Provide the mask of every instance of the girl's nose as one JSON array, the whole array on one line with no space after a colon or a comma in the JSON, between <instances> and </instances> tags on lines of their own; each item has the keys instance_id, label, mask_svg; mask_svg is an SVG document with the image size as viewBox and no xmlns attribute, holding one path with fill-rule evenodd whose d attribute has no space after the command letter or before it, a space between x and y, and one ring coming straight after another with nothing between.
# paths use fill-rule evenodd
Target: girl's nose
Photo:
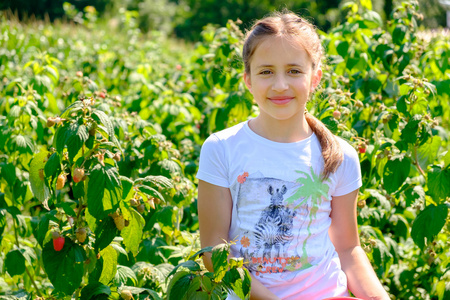
<instances>
[{"instance_id":1,"label":"girl's nose","mask_svg":"<svg viewBox=\"0 0 450 300\"><path fill-rule=\"evenodd\" d=\"M280 92L284 91L288 89L288 85L286 79L283 77L285 76L276 76L275 80L272 85L272 90L277 91L275 92Z\"/></svg>"}]
</instances>

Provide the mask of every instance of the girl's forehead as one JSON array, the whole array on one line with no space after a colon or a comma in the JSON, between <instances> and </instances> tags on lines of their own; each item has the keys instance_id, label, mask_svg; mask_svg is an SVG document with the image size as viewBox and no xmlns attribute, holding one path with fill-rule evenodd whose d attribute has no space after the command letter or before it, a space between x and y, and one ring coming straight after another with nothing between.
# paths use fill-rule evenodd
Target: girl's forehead
<instances>
[{"instance_id":1,"label":"girl's forehead","mask_svg":"<svg viewBox=\"0 0 450 300\"><path fill-rule=\"evenodd\" d=\"M251 62L274 61L280 63L284 61L289 61L289 63L300 62L306 63L307 62L311 62L309 55L300 42L292 38L288 38L281 36L270 36L263 39L256 48Z\"/></svg>"}]
</instances>

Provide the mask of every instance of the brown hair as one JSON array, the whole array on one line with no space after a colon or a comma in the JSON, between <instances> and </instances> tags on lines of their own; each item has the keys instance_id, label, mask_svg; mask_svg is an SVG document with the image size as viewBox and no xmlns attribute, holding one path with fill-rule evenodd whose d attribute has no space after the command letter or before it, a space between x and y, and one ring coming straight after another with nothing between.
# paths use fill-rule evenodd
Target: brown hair
<instances>
[{"instance_id":1,"label":"brown hair","mask_svg":"<svg viewBox=\"0 0 450 300\"><path fill-rule=\"evenodd\" d=\"M256 49L265 38L271 36L280 36L290 39L294 42L299 43L311 58L313 72L320 67L323 56L323 49L318 35L315 28L311 23L291 12L284 11L274 13L270 16L257 21L247 33L245 39L243 49L243 60L246 74L250 74L250 65L252 57ZM309 113L305 112L305 117L307 122L318 138L321 146L324 163L324 168L321 175L323 180L327 179L331 173L334 173L343 161L343 154L338 140L323 123Z\"/></svg>"}]
</instances>

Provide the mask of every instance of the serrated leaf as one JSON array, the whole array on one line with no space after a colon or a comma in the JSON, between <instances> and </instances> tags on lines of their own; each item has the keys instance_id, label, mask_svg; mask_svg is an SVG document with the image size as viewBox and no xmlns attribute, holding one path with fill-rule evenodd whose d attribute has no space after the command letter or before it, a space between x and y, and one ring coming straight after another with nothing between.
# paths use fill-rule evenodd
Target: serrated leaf
<instances>
[{"instance_id":1,"label":"serrated leaf","mask_svg":"<svg viewBox=\"0 0 450 300\"><path fill-rule=\"evenodd\" d=\"M441 142L441 138L438 136L433 136L428 142L419 147L417 151L418 159L419 164L423 170L426 170L428 166L434 162L438 154L440 148Z\"/></svg>"},{"instance_id":2,"label":"serrated leaf","mask_svg":"<svg viewBox=\"0 0 450 300\"><path fill-rule=\"evenodd\" d=\"M204 254L202 253L208 252L212 252L213 247L211 246L203 248L197 252L188 259L193 260L197 259L197 257L200 257Z\"/></svg>"},{"instance_id":3,"label":"serrated leaf","mask_svg":"<svg viewBox=\"0 0 450 300\"><path fill-rule=\"evenodd\" d=\"M136 183L141 183L148 186L155 186L159 188L168 189L173 188L173 186L172 181L168 178L164 176L159 175L157 176L146 176L145 178L136 180Z\"/></svg>"},{"instance_id":4,"label":"serrated leaf","mask_svg":"<svg viewBox=\"0 0 450 300\"><path fill-rule=\"evenodd\" d=\"M84 250L80 245L76 244L70 239L66 237L64 246L61 251L54 251L52 240L46 244L45 243L42 253L43 262L45 270L49 278L55 289L67 295L71 295L81 284L84 271L84 260L85 254Z\"/></svg>"},{"instance_id":5,"label":"serrated leaf","mask_svg":"<svg viewBox=\"0 0 450 300\"><path fill-rule=\"evenodd\" d=\"M118 178L118 173L116 167L106 164L104 167L97 163L90 171L89 179L87 183L87 203L90 214L97 219L102 219L108 216L108 214L116 210L119 206L119 202L122 197L122 189L120 180Z\"/></svg>"},{"instance_id":6,"label":"serrated leaf","mask_svg":"<svg viewBox=\"0 0 450 300\"><path fill-rule=\"evenodd\" d=\"M150 196L153 197L157 198L165 202L165 200L161 193L158 192L158 191L151 187L140 185L136 185L135 187L140 191L145 194Z\"/></svg>"},{"instance_id":7,"label":"serrated leaf","mask_svg":"<svg viewBox=\"0 0 450 300\"><path fill-rule=\"evenodd\" d=\"M108 285L113 278L115 277L117 269L117 261L118 257L117 253L111 245L100 251L101 260L103 260L103 268L100 277L98 281L106 285Z\"/></svg>"},{"instance_id":8,"label":"serrated leaf","mask_svg":"<svg viewBox=\"0 0 450 300\"><path fill-rule=\"evenodd\" d=\"M167 297L168 300L179 300L184 298L186 294L189 289L190 284L194 277L194 275L190 274L187 272L177 272L172 278L170 282L168 288L168 292L169 290Z\"/></svg>"},{"instance_id":9,"label":"serrated leaf","mask_svg":"<svg viewBox=\"0 0 450 300\"><path fill-rule=\"evenodd\" d=\"M16 179L16 167L11 163L7 163L5 164L1 164L1 176L4 180L5 179L9 186L14 186Z\"/></svg>"},{"instance_id":10,"label":"serrated leaf","mask_svg":"<svg viewBox=\"0 0 450 300\"><path fill-rule=\"evenodd\" d=\"M56 176L56 174L60 173L61 165L61 161L58 152L54 152L48 159L47 163L45 164L44 171L46 177L55 176Z\"/></svg>"},{"instance_id":11,"label":"serrated leaf","mask_svg":"<svg viewBox=\"0 0 450 300\"><path fill-rule=\"evenodd\" d=\"M16 249L17 250L12 250L7 253L5 260L5 267L6 271L10 274L10 276L20 275L24 273L25 271L25 258L20 250Z\"/></svg>"},{"instance_id":12,"label":"serrated leaf","mask_svg":"<svg viewBox=\"0 0 450 300\"><path fill-rule=\"evenodd\" d=\"M91 299L96 299L95 297L99 295L106 295L110 296L111 295L111 291L110 287L99 282L92 282L94 283L90 283L83 288L81 292L81 296L80 299L90 300Z\"/></svg>"},{"instance_id":13,"label":"serrated leaf","mask_svg":"<svg viewBox=\"0 0 450 300\"><path fill-rule=\"evenodd\" d=\"M30 138L31 137L20 135L21 134L14 136L12 139L13 143L15 144L17 148L20 152L24 152L33 153L35 148L34 145L34 144Z\"/></svg>"},{"instance_id":14,"label":"serrated leaf","mask_svg":"<svg viewBox=\"0 0 450 300\"><path fill-rule=\"evenodd\" d=\"M31 186L31 189L35 197L41 202L47 201L50 196L50 192L48 188L45 184L45 181L41 179L40 172L44 172L45 164L46 166L48 151L42 151L35 155L30 164L29 178Z\"/></svg>"},{"instance_id":15,"label":"serrated leaf","mask_svg":"<svg viewBox=\"0 0 450 300\"><path fill-rule=\"evenodd\" d=\"M409 174L411 166L411 160L407 157L403 156L397 156L387 162L384 168L383 183L384 187L388 193L392 193L398 190L402 186Z\"/></svg>"},{"instance_id":16,"label":"serrated leaf","mask_svg":"<svg viewBox=\"0 0 450 300\"><path fill-rule=\"evenodd\" d=\"M130 267L119 265L117 267L117 271L114 280L114 285L118 286L127 285L137 285L137 280L136 275Z\"/></svg>"},{"instance_id":17,"label":"serrated leaf","mask_svg":"<svg viewBox=\"0 0 450 300\"><path fill-rule=\"evenodd\" d=\"M448 209L447 205L443 204L436 206L432 204L426 207L423 211L421 211L414 221L411 231L411 236L416 244L423 250L426 244L431 242L434 238L441 230L445 224L448 213Z\"/></svg>"},{"instance_id":18,"label":"serrated leaf","mask_svg":"<svg viewBox=\"0 0 450 300\"><path fill-rule=\"evenodd\" d=\"M192 260L188 260L179 264L169 273L167 277L169 277L176 273L176 270L177 272L178 268L183 267L188 269L193 272L198 271L202 270L201 269L200 265L196 262Z\"/></svg>"},{"instance_id":19,"label":"serrated leaf","mask_svg":"<svg viewBox=\"0 0 450 300\"><path fill-rule=\"evenodd\" d=\"M139 246L142 239L143 229L145 225L145 221L143 217L139 213L133 209L129 209L130 215L129 225L121 231L121 235L123 238L123 242L126 247L127 251L131 251L135 257L139 250Z\"/></svg>"},{"instance_id":20,"label":"serrated leaf","mask_svg":"<svg viewBox=\"0 0 450 300\"><path fill-rule=\"evenodd\" d=\"M229 253L229 245L224 243L225 244L220 244L214 247L212 251L212 260L214 272L214 280L215 282L219 282L224 278L225 274L228 269L228 260L227 260Z\"/></svg>"},{"instance_id":21,"label":"serrated leaf","mask_svg":"<svg viewBox=\"0 0 450 300\"><path fill-rule=\"evenodd\" d=\"M99 122L105 126L106 127L106 131L110 138L111 140L114 136L114 128L110 119L106 114L106 113L100 110L95 109L92 113L92 118L98 122Z\"/></svg>"},{"instance_id":22,"label":"serrated leaf","mask_svg":"<svg viewBox=\"0 0 450 300\"><path fill-rule=\"evenodd\" d=\"M158 162L159 167L160 166L162 174L167 177L172 175L174 174L181 173L181 167L174 161L169 159L165 159L163 160Z\"/></svg>"},{"instance_id":23,"label":"serrated leaf","mask_svg":"<svg viewBox=\"0 0 450 300\"><path fill-rule=\"evenodd\" d=\"M95 224L95 234L96 238L94 246L95 250L98 251L103 249L107 247L119 233L119 232L112 218L108 216L103 219L97 220ZM90 225L90 226L92 230L92 226Z\"/></svg>"},{"instance_id":24,"label":"serrated leaf","mask_svg":"<svg viewBox=\"0 0 450 300\"><path fill-rule=\"evenodd\" d=\"M433 198L436 203L440 203L450 196L450 168L443 169L439 166L433 166L428 173L428 181L427 179L429 193L433 196Z\"/></svg>"},{"instance_id":25,"label":"serrated leaf","mask_svg":"<svg viewBox=\"0 0 450 300\"><path fill-rule=\"evenodd\" d=\"M61 114L61 118L67 118L74 112L81 110L83 107L83 102L81 101L75 101L64 110Z\"/></svg>"}]
</instances>

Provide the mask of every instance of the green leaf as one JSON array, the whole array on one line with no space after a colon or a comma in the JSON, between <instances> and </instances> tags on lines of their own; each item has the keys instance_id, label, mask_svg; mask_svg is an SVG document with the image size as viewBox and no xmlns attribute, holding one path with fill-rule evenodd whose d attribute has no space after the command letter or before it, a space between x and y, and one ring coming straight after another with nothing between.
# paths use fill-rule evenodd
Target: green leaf
<instances>
[{"instance_id":1,"label":"green leaf","mask_svg":"<svg viewBox=\"0 0 450 300\"><path fill-rule=\"evenodd\" d=\"M411 166L411 161L408 157L404 156L397 156L387 162L384 168L383 179L383 183L384 187L388 193L392 193L398 190L402 186L409 174Z\"/></svg>"},{"instance_id":2,"label":"green leaf","mask_svg":"<svg viewBox=\"0 0 450 300\"><path fill-rule=\"evenodd\" d=\"M110 119L106 114L105 112L95 109L92 113L92 118L98 122L99 122L105 126L107 130L107 132L111 140L114 136L114 128L112 123Z\"/></svg>"},{"instance_id":3,"label":"green leaf","mask_svg":"<svg viewBox=\"0 0 450 300\"><path fill-rule=\"evenodd\" d=\"M14 184L16 180L16 169L14 165L15 164L9 163L5 164L1 164L1 177L5 179L9 186L14 186Z\"/></svg>"},{"instance_id":4,"label":"green leaf","mask_svg":"<svg viewBox=\"0 0 450 300\"><path fill-rule=\"evenodd\" d=\"M121 235L123 238L123 242L126 247L127 251L131 251L135 257L139 250L139 246L142 239L144 224L145 226L145 221L143 217L139 213L133 209L129 209L130 214L129 225L123 229L122 228Z\"/></svg>"},{"instance_id":5,"label":"green leaf","mask_svg":"<svg viewBox=\"0 0 450 300\"><path fill-rule=\"evenodd\" d=\"M122 190L121 183L118 177L117 169L113 166L106 164L104 167L97 163L90 171L89 179L87 183L87 201L89 213L97 219L107 218L108 214L116 210L119 206L119 202L122 197Z\"/></svg>"},{"instance_id":6,"label":"green leaf","mask_svg":"<svg viewBox=\"0 0 450 300\"><path fill-rule=\"evenodd\" d=\"M423 170L426 170L428 166L429 165L433 163L437 157L440 148L441 142L441 138L438 136L433 136L428 142L419 147L417 151L418 157L418 162L420 166Z\"/></svg>"},{"instance_id":7,"label":"green leaf","mask_svg":"<svg viewBox=\"0 0 450 300\"><path fill-rule=\"evenodd\" d=\"M419 124L420 122L421 116L414 116L407 124L404 128L401 133L401 137L402 141L413 144L415 144L417 139L417 132L419 128Z\"/></svg>"},{"instance_id":8,"label":"green leaf","mask_svg":"<svg viewBox=\"0 0 450 300\"><path fill-rule=\"evenodd\" d=\"M8 272L10 276L20 275L24 273L25 271L25 258L20 250L16 249L17 250L12 250L7 253L5 260L5 268L7 272Z\"/></svg>"},{"instance_id":9,"label":"green leaf","mask_svg":"<svg viewBox=\"0 0 450 300\"><path fill-rule=\"evenodd\" d=\"M59 155L58 152L54 152L49 158L46 164L45 165L44 172L46 177L55 176L56 176L56 174L60 173L61 165L61 160Z\"/></svg>"},{"instance_id":10,"label":"green leaf","mask_svg":"<svg viewBox=\"0 0 450 300\"><path fill-rule=\"evenodd\" d=\"M436 206L432 204L427 206L424 210L419 213L412 226L411 232L411 236L416 244L423 250L427 243L431 243L434 238L441 230L445 224L448 213L448 209L447 205L443 204Z\"/></svg>"},{"instance_id":11,"label":"green leaf","mask_svg":"<svg viewBox=\"0 0 450 300\"><path fill-rule=\"evenodd\" d=\"M95 283L90 283L83 288L81 292L81 296L80 299L90 300L91 299L96 299L95 297L99 295L106 295L110 296L111 295L111 291L110 287L99 282L93 282Z\"/></svg>"},{"instance_id":12,"label":"green leaf","mask_svg":"<svg viewBox=\"0 0 450 300\"><path fill-rule=\"evenodd\" d=\"M66 136L65 144L66 144L69 156L69 159L71 162L80 150L83 145L83 143L87 141L89 137L89 134L86 126L83 124L80 125L78 122L71 122L69 129L66 133L65 138Z\"/></svg>"},{"instance_id":13,"label":"green leaf","mask_svg":"<svg viewBox=\"0 0 450 300\"><path fill-rule=\"evenodd\" d=\"M43 202L48 200L50 196L50 192L48 188L45 184L45 181L41 179L40 171L43 174L47 159L48 151L42 151L35 155L30 164L29 178L31 186L31 189L34 195L39 201Z\"/></svg>"},{"instance_id":14,"label":"green leaf","mask_svg":"<svg viewBox=\"0 0 450 300\"><path fill-rule=\"evenodd\" d=\"M188 259L193 260L194 260L198 257L200 257L204 254L202 253L208 252L212 252L213 247L211 246L203 248L197 252Z\"/></svg>"},{"instance_id":15,"label":"green leaf","mask_svg":"<svg viewBox=\"0 0 450 300\"><path fill-rule=\"evenodd\" d=\"M400 24L396 26L392 34L392 38L394 43L398 45L404 44L403 43L404 39L408 30L408 27L404 25L400 25Z\"/></svg>"},{"instance_id":16,"label":"green leaf","mask_svg":"<svg viewBox=\"0 0 450 300\"><path fill-rule=\"evenodd\" d=\"M196 262L192 260L188 260L179 264L169 273L167 277L169 277L176 273L176 270L177 272L178 268L183 267L188 269L193 272L198 271L202 270L201 269L200 265Z\"/></svg>"},{"instance_id":17,"label":"green leaf","mask_svg":"<svg viewBox=\"0 0 450 300\"><path fill-rule=\"evenodd\" d=\"M227 260L229 253L229 245L224 243L218 245L213 248L212 255L212 260L214 272L214 279L216 282L220 282L225 275L225 274L228 269L228 260Z\"/></svg>"},{"instance_id":18,"label":"green leaf","mask_svg":"<svg viewBox=\"0 0 450 300\"><path fill-rule=\"evenodd\" d=\"M176 174L181 173L181 168L178 163L170 159L165 159L163 160L158 162L158 164L161 168L161 172L165 177L169 177L172 175Z\"/></svg>"},{"instance_id":19,"label":"green leaf","mask_svg":"<svg viewBox=\"0 0 450 300\"><path fill-rule=\"evenodd\" d=\"M17 148L15 149L17 150L21 153L33 153L35 148L34 145L34 144L30 138L31 137L20 135L21 134L17 135L12 138L12 142L16 145Z\"/></svg>"},{"instance_id":20,"label":"green leaf","mask_svg":"<svg viewBox=\"0 0 450 300\"><path fill-rule=\"evenodd\" d=\"M449 168L450 166L450 151L446 151L448 152L444 155L443 159L444 163L444 167L446 168Z\"/></svg>"},{"instance_id":21,"label":"green leaf","mask_svg":"<svg viewBox=\"0 0 450 300\"><path fill-rule=\"evenodd\" d=\"M100 261L101 259L103 263L103 267L100 278L98 281L106 285L110 283L110 282L115 276L117 269L117 262L118 256L116 251L111 245L100 251L100 257L101 255Z\"/></svg>"},{"instance_id":22,"label":"green leaf","mask_svg":"<svg viewBox=\"0 0 450 300\"><path fill-rule=\"evenodd\" d=\"M94 249L97 251L101 250L107 247L119 233L119 232L112 218L108 216L109 217L107 217L103 219L98 219L95 224L96 224L95 232L96 240L95 239Z\"/></svg>"},{"instance_id":23,"label":"green leaf","mask_svg":"<svg viewBox=\"0 0 450 300\"><path fill-rule=\"evenodd\" d=\"M360 3L362 7L370 11L372 10L372 1L370 0L360 0Z\"/></svg>"},{"instance_id":24,"label":"green leaf","mask_svg":"<svg viewBox=\"0 0 450 300\"><path fill-rule=\"evenodd\" d=\"M168 291L167 299L170 300L180 300L184 298L188 290L191 283L195 276L192 274L187 273L189 272L177 272L173 277L169 284L168 289L169 293Z\"/></svg>"},{"instance_id":25,"label":"green leaf","mask_svg":"<svg viewBox=\"0 0 450 300\"><path fill-rule=\"evenodd\" d=\"M115 286L128 285L137 285L137 279L136 275L130 267L119 265L117 267L117 271L114 280L114 284Z\"/></svg>"},{"instance_id":26,"label":"green leaf","mask_svg":"<svg viewBox=\"0 0 450 300\"><path fill-rule=\"evenodd\" d=\"M52 240L46 244L45 243L42 253L42 257L45 270L49 278L55 289L67 295L71 295L81 284L84 271L84 267L85 253L83 247L75 243L70 239L65 237L65 245L61 251L54 251Z\"/></svg>"},{"instance_id":27,"label":"green leaf","mask_svg":"<svg viewBox=\"0 0 450 300\"><path fill-rule=\"evenodd\" d=\"M450 168L443 169L439 166L433 166L428 174L428 191L433 197L436 203L440 203L450 196Z\"/></svg>"},{"instance_id":28,"label":"green leaf","mask_svg":"<svg viewBox=\"0 0 450 300\"><path fill-rule=\"evenodd\" d=\"M346 41L338 41L338 46L337 44L336 49L339 55L344 58L348 56L349 43Z\"/></svg>"},{"instance_id":29,"label":"green leaf","mask_svg":"<svg viewBox=\"0 0 450 300\"><path fill-rule=\"evenodd\" d=\"M160 188L164 189L168 189L173 188L173 186L172 181L168 178L164 176L159 175L157 176L146 176L146 177L142 179L138 179L134 182L139 183L141 183L148 186Z\"/></svg>"}]
</instances>

